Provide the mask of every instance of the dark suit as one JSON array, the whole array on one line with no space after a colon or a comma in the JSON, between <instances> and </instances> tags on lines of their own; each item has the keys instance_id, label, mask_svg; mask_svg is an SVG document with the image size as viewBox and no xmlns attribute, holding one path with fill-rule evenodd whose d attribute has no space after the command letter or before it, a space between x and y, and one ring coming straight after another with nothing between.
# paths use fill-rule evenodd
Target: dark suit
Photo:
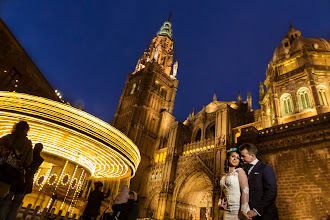
<instances>
[{"instance_id":1,"label":"dark suit","mask_svg":"<svg viewBox=\"0 0 330 220\"><path fill-rule=\"evenodd\" d=\"M277 208L275 204L275 200L277 195L277 186L275 172L271 166L258 161L256 165L253 168L248 176L249 190L250 188L249 195L249 205L251 210L255 209L261 216L254 217L253 219L274 220L278 219L278 213Z\"/></svg>"}]
</instances>

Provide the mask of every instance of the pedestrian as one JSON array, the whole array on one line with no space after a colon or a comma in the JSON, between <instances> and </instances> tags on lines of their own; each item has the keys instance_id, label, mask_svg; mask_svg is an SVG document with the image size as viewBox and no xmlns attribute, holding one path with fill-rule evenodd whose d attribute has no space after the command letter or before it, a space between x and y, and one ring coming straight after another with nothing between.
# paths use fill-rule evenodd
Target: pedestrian
<instances>
[{"instance_id":1,"label":"pedestrian","mask_svg":"<svg viewBox=\"0 0 330 220\"><path fill-rule=\"evenodd\" d=\"M2 201L1 205L0 206L0 220L2 220L6 215L6 220L15 220L17 213L17 211L24 198L26 194L28 194L32 192L33 183L33 179L34 175L44 160L41 156L40 154L43 148L43 146L41 143L37 143L34 148L33 151L33 160L31 164L25 169L25 182L12 185L9 192Z\"/></svg>"},{"instance_id":2,"label":"pedestrian","mask_svg":"<svg viewBox=\"0 0 330 220\"><path fill-rule=\"evenodd\" d=\"M138 196L136 192L132 191L131 190L128 194L129 196L127 202L117 206L119 212L120 210L120 214L117 219L120 220L135 220L138 218L139 212L139 207ZM114 218L110 218L111 220L116 218L112 217Z\"/></svg>"},{"instance_id":3,"label":"pedestrian","mask_svg":"<svg viewBox=\"0 0 330 220\"><path fill-rule=\"evenodd\" d=\"M124 205L125 204L126 204L129 198L129 191L130 191L127 185L123 185L115 198L114 203L112 206L113 212L113 216L116 218L114 219L118 219L119 214L120 216L120 211Z\"/></svg>"},{"instance_id":4,"label":"pedestrian","mask_svg":"<svg viewBox=\"0 0 330 220\"><path fill-rule=\"evenodd\" d=\"M135 220L138 218L139 210L138 196L136 192L132 191L130 191L129 194L129 198L127 203L126 210L123 210L122 214L123 215L119 216L119 220Z\"/></svg>"},{"instance_id":5,"label":"pedestrian","mask_svg":"<svg viewBox=\"0 0 330 220\"><path fill-rule=\"evenodd\" d=\"M110 190L106 193L104 193L101 191L103 186L103 183L99 181L94 183L94 187L95 189L89 195L87 204L83 213L82 219L85 220L92 220L96 219L99 214L100 216L100 210L101 202L110 195Z\"/></svg>"},{"instance_id":6,"label":"pedestrian","mask_svg":"<svg viewBox=\"0 0 330 220\"><path fill-rule=\"evenodd\" d=\"M21 171L27 167L31 164L33 158L32 153L32 145L31 141L27 138L27 134L29 130L29 124L25 121L21 121L15 124L11 133L0 138L0 199L3 199L9 192L10 186L18 182L24 182L24 172Z\"/></svg>"}]
</instances>

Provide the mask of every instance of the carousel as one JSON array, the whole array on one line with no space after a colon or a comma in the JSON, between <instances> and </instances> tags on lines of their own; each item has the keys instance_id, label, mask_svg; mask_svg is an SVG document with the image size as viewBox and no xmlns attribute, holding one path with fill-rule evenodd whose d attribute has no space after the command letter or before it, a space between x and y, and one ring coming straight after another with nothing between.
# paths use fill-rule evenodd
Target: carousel
<instances>
[{"instance_id":1,"label":"carousel","mask_svg":"<svg viewBox=\"0 0 330 220\"><path fill-rule=\"evenodd\" d=\"M80 215L88 195L92 188L93 182L100 181L104 184L103 191L110 191L110 199L115 196L120 186L124 184L129 185L129 181L133 177L140 162L140 154L138 149L132 141L122 133L107 123L83 111L66 104L41 97L13 92L8 92L0 91L0 137L10 133L14 124L21 120L27 121L30 126L28 137L34 145L37 143L42 143L44 147L41 155L45 160L35 175L34 180L33 192L24 198L23 205L32 204L33 207L39 206L42 208L53 208Z\"/></svg>"}]
</instances>

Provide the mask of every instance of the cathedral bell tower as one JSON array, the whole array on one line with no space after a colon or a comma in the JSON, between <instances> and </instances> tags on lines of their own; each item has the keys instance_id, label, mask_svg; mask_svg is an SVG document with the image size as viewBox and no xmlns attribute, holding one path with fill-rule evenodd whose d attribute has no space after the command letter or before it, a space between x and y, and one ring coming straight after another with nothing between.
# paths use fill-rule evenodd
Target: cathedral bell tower
<instances>
[{"instance_id":1,"label":"cathedral bell tower","mask_svg":"<svg viewBox=\"0 0 330 220\"><path fill-rule=\"evenodd\" d=\"M124 89L119 102L113 122L113 126L120 130L125 134L136 144L140 151L141 155L141 162L139 166L135 177L132 179L130 188L138 192L143 200L146 178L148 178L149 168L153 159L155 150L160 149L165 147L168 139L170 125L174 122L175 119L172 114L176 92L178 85L178 81L176 78L178 66L178 62L173 63L173 39L172 35L171 24L168 19L163 25L151 42L150 46L144 53L139 60L133 73L128 74Z\"/></svg>"}]
</instances>

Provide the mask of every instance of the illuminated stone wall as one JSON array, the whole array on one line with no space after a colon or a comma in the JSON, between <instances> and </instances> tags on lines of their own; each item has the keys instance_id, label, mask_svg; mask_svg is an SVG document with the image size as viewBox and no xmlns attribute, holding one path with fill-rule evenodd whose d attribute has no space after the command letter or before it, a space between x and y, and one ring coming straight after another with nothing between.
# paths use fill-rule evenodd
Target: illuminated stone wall
<instances>
[{"instance_id":1,"label":"illuminated stone wall","mask_svg":"<svg viewBox=\"0 0 330 220\"><path fill-rule=\"evenodd\" d=\"M330 83L329 79L330 71L330 44L325 40L321 38L306 38L302 37L301 32L290 26L290 30L287 34L281 45L276 48L273 57L267 66L265 84L267 90L264 91L262 82L260 86L260 99L262 123L262 127L264 128L305 118L330 111Z\"/></svg>"},{"instance_id":2,"label":"illuminated stone wall","mask_svg":"<svg viewBox=\"0 0 330 220\"><path fill-rule=\"evenodd\" d=\"M329 193L330 183L329 173L330 163L329 153L330 147L330 113L326 113L315 116L280 125L257 131L253 126L243 130L242 135L238 140L242 142L255 142L259 150L258 157L264 162L272 165L276 173L278 188L278 195L276 201L281 219L309 219L313 220L324 219L328 216L330 204L328 199L330 195Z\"/></svg>"},{"instance_id":3,"label":"illuminated stone wall","mask_svg":"<svg viewBox=\"0 0 330 220\"><path fill-rule=\"evenodd\" d=\"M174 103L178 82L176 78L178 63L173 63L173 42L170 22L166 21L157 34L151 41L149 48L146 50L138 61L134 71L128 74L126 83L119 102L113 121L113 126L120 130L126 135L138 146L141 153L141 162L135 176L131 182L131 190L139 192L140 216L147 216L148 203L152 200L153 209L157 208L158 200L159 196L154 194L160 192L163 178L161 178L163 166L159 163L164 163L166 159L166 146L169 140L168 137L171 125L175 120L173 114ZM154 154L158 151L158 167L151 167L156 158ZM153 176L152 183L149 179ZM163 158L159 158L161 154Z\"/></svg>"},{"instance_id":4,"label":"illuminated stone wall","mask_svg":"<svg viewBox=\"0 0 330 220\"><path fill-rule=\"evenodd\" d=\"M166 148L155 151L155 160L148 172L149 176L146 192L146 203L144 207L147 211L141 211L143 217L151 217L159 219L177 218L182 219L202 219L201 213L207 213L208 207L196 202L203 199L207 193L207 186L199 187L202 181L198 178L194 179L191 169L195 169L199 176L206 176L210 172L210 184L213 188L211 195L212 208L205 218L222 219L222 212L217 209L217 203L221 191L218 183L223 173L223 165L227 149L245 142L251 142L256 143L260 150L259 157L265 162L270 164L274 167L278 180L278 197L277 201L280 217L284 219L300 219L304 218L313 219L326 218L329 204L327 199L329 184L328 172L329 138L329 119L330 83L329 79L330 71L329 67L330 47L328 42L319 38L302 38L300 32L295 30L291 27L286 39L275 51L274 55L267 68L267 77L265 81L266 89L260 84L260 101L261 109L251 110L251 97L249 93L245 102L239 93L237 101L228 102L218 101L215 94L212 102L205 106L197 113L193 111L182 125L178 122L172 124ZM184 199L175 190L181 190L185 191ZM164 155L166 149L166 160L160 160L160 155ZM180 181L182 177L188 180L184 183ZM309 207L319 206L313 210ZM205 168L200 170L200 165Z\"/></svg>"}]
</instances>

